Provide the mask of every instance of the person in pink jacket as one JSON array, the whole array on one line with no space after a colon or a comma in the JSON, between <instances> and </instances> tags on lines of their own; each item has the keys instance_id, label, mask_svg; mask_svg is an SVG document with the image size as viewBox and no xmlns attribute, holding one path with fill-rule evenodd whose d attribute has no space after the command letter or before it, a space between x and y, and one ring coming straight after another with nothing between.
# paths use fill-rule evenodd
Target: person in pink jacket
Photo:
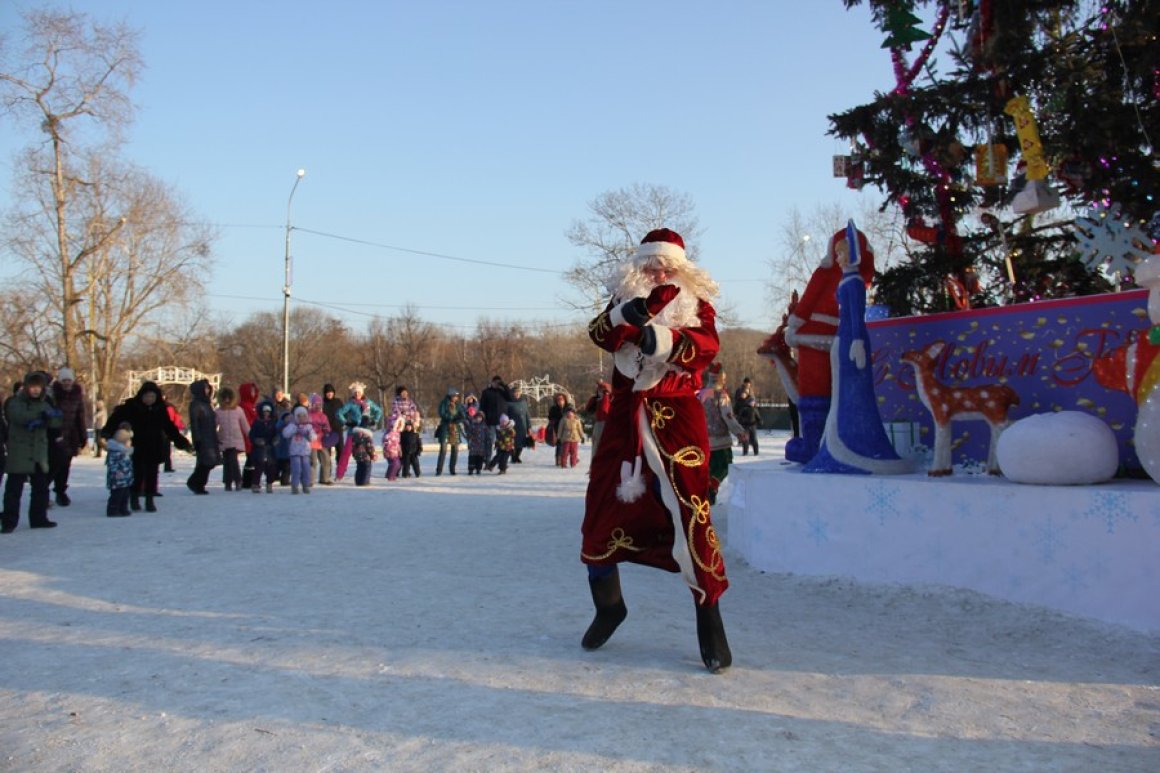
<instances>
[{"instance_id":1,"label":"person in pink jacket","mask_svg":"<svg viewBox=\"0 0 1160 773\"><path fill-rule=\"evenodd\" d=\"M218 427L218 441L222 456L223 482L226 491L242 490L242 475L239 462L239 454L245 449L250 427L243 408L238 405L235 393L231 388L225 387L218 394L219 407L214 411Z\"/></svg>"},{"instance_id":2,"label":"person in pink jacket","mask_svg":"<svg viewBox=\"0 0 1160 773\"><path fill-rule=\"evenodd\" d=\"M311 442L311 480L323 485L332 485L332 463L330 449L323 446L323 437L331 432L331 423L324 410L324 399L319 393L312 393L309 398L308 413L311 425L314 429L315 437Z\"/></svg>"}]
</instances>

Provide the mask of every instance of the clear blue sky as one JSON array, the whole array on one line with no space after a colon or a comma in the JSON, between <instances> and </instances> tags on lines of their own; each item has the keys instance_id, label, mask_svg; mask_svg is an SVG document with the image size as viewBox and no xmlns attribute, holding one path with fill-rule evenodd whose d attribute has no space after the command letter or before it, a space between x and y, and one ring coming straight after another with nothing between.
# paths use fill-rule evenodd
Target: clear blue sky
<instances>
[{"instance_id":1,"label":"clear blue sky","mask_svg":"<svg viewBox=\"0 0 1160 773\"><path fill-rule=\"evenodd\" d=\"M638 182L665 186L692 197L702 226L701 260L722 283L724 301L751 325L766 328L783 310L765 308L763 283L789 211L839 201L855 212L858 198L831 175L831 156L848 148L827 135L827 115L867 101L894 83L889 56L865 6L847 12L841 0L768 0L705 2L698 0L461 0L457 2L254 2L246 0L74 0L68 7L106 21L124 20L141 31L146 72L134 95L139 110L124 154L182 192L199 218L221 225L207 306L237 322L254 310L280 310L287 201L299 167L308 171L293 199L294 227L467 259L565 271L579 254L563 233L598 194ZM360 329L373 312L389 316L411 302L429 322L471 328L480 316L514 320L578 320L558 303L570 290L558 274L461 263L293 232L293 296L344 308L336 313ZM12 151L31 138L6 126L0 134L0 207L10 203ZM20 9L47 5L27 0L0 3L0 30L17 29Z\"/></svg>"}]
</instances>

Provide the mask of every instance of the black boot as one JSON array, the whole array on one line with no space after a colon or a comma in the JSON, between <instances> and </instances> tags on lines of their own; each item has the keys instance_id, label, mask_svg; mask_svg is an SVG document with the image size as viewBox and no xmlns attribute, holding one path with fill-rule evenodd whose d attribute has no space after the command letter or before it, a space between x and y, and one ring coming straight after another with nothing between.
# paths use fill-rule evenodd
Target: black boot
<instances>
[{"instance_id":1,"label":"black boot","mask_svg":"<svg viewBox=\"0 0 1160 773\"><path fill-rule=\"evenodd\" d=\"M131 511L140 511L141 509L140 499L137 493L132 493L130 501Z\"/></svg>"},{"instance_id":2,"label":"black boot","mask_svg":"<svg viewBox=\"0 0 1160 773\"><path fill-rule=\"evenodd\" d=\"M146 494L145 499L145 512L157 512L157 509L155 505L153 495Z\"/></svg>"},{"instance_id":3,"label":"black boot","mask_svg":"<svg viewBox=\"0 0 1160 773\"><path fill-rule=\"evenodd\" d=\"M702 660L709 671L716 673L731 666L732 658L717 602L710 605L696 605L697 631Z\"/></svg>"},{"instance_id":4,"label":"black boot","mask_svg":"<svg viewBox=\"0 0 1160 773\"><path fill-rule=\"evenodd\" d=\"M590 591L597 613L582 639L582 648L589 650L595 650L604 645L627 616L627 609L622 596L618 570L614 569L611 574L597 579L589 578Z\"/></svg>"}]
</instances>

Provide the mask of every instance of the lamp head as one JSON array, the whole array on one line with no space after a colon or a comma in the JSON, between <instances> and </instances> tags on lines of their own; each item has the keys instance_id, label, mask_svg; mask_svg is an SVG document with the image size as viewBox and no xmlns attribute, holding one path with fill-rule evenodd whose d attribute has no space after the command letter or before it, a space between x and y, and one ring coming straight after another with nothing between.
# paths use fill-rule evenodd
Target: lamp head
<instances>
[{"instance_id":1,"label":"lamp head","mask_svg":"<svg viewBox=\"0 0 1160 773\"><path fill-rule=\"evenodd\" d=\"M304 177L306 173L305 169L299 169L297 172L297 177L300 178Z\"/></svg>"}]
</instances>

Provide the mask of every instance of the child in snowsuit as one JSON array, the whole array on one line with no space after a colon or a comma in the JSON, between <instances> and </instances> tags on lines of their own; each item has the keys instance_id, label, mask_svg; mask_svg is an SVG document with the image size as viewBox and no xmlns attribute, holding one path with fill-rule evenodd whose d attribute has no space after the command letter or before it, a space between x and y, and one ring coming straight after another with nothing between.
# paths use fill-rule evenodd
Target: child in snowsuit
<instances>
[{"instance_id":1,"label":"child in snowsuit","mask_svg":"<svg viewBox=\"0 0 1160 773\"><path fill-rule=\"evenodd\" d=\"M286 423L282 431L282 437L288 440L288 449L291 471L291 483L292 493L296 495L301 491L309 495L312 481L310 462L312 451L311 445L315 438L315 434L307 408L300 405L294 408L291 420Z\"/></svg>"},{"instance_id":2,"label":"child in snowsuit","mask_svg":"<svg viewBox=\"0 0 1160 773\"><path fill-rule=\"evenodd\" d=\"M466 424L466 437L468 449L468 475L475 474L481 474L486 456L487 430L484 413L477 409Z\"/></svg>"},{"instance_id":3,"label":"child in snowsuit","mask_svg":"<svg viewBox=\"0 0 1160 773\"><path fill-rule=\"evenodd\" d=\"M560 449L558 464L562 467L575 467L579 460L579 445L583 437L583 424L572 407L568 407L565 411L558 428L558 441Z\"/></svg>"},{"instance_id":4,"label":"child in snowsuit","mask_svg":"<svg viewBox=\"0 0 1160 773\"><path fill-rule=\"evenodd\" d=\"M516 434L514 422L505 414L501 414L496 430L495 455L488 465L489 470L495 467L499 469L498 474L505 474L510 459L514 451Z\"/></svg>"},{"instance_id":5,"label":"child in snowsuit","mask_svg":"<svg viewBox=\"0 0 1160 773\"><path fill-rule=\"evenodd\" d=\"M373 464L376 457L375 445L372 431L364 426L358 426L351 431L351 458L356 461L355 486L365 486L370 484Z\"/></svg>"},{"instance_id":6,"label":"child in snowsuit","mask_svg":"<svg viewBox=\"0 0 1160 773\"><path fill-rule=\"evenodd\" d=\"M294 423L292 408L289 398L284 398L275 409L276 421L276 434L274 446L274 452L276 467L276 478L281 486L288 486L291 482L289 439L281 434L288 424Z\"/></svg>"},{"instance_id":7,"label":"child in snowsuit","mask_svg":"<svg viewBox=\"0 0 1160 773\"><path fill-rule=\"evenodd\" d=\"M262 476L266 475L266 492L272 493L274 480L277 475L277 461L275 455L275 443L278 437L275 420L273 416L274 406L268 401L262 401L258 406L256 419L251 426L249 435L252 448L253 469L251 483L253 493L260 493Z\"/></svg>"},{"instance_id":8,"label":"child in snowsuit","mask_svg":"<svg viewBox=\"0 0 1160 773\"><path fill-rule=\"evenodd\" d=\"M400 435L400 442L402 457L402 477L407 478L412 470L416 478L420 477L419 457L422 452L422 440L420 434L415 431L413 422L409 420L404 423L403 431Z\"/></svg>"},{"instance_id":9,"label":"child in snowsuit","mask_svg":"<svg viewBox=\"0 0 1160 773\"><path fill-rule=\"evenodd\" d=\"M128 424L123 424L107 442L106 466L107 470L107 487L110 493L107 503L106 517L122 517L131 515L129 505L130 495L133 482L132 441L133 432Z\"/></svg>"},{"instance_id":10,"label":"child in snowsuit","mask_svg":"<svg viewBox=\"0 0 1160 773\"><path fill-rule=\"evenodd\" d=\"M311 464L311 480L324 485L330 485L331 479L331 450L323 445L323 438L332 431L330 421L324 410L324 402L322 396L316 393L312 393L309 398L309 411L310 421L315 433L315 438L311 444L312 451Z\"/></svg>"}]
</instances>

